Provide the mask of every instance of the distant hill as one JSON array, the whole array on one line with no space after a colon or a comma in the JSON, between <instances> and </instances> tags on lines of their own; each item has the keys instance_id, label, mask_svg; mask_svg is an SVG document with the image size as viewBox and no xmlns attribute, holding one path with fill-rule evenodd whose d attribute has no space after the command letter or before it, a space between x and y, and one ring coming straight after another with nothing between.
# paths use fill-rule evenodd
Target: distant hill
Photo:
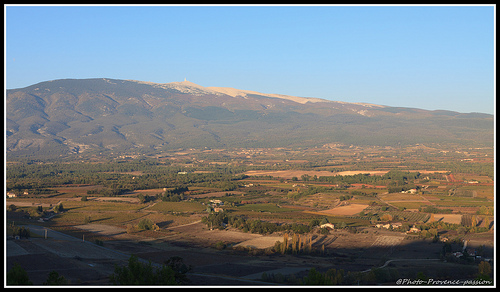
<instances>
[{"instance_id":1,"label":"distant hill","mask_svg":"<svg viewBox=\"0 0 500 292\"><path fill-rule=\"evenodd\" d=\"M451 143L476 147L493 146L493 116L488 114L434 111L412 108L391 107L369 104L340 102L321 99L262 93L231 88L203 87L188 81L161 84L141 81L99 78L95 79L66 79L43 82L23 88L7 90L6 101L6 147L9 158L20 155L59 155L106 150L143 152L183 148L258 147L309 147L335 143L362 145L401 145L421 143Z\"/></svg>"}]
</instances>

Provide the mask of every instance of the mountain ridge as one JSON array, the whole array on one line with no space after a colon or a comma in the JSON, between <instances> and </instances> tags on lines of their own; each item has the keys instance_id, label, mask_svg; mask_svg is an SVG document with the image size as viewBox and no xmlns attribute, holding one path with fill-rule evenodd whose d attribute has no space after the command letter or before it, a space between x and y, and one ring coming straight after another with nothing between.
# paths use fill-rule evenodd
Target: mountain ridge
<instances>
[{"instance_id":1,"label":"mountain ridge","mask_svg":"<svg viewBox=\"0 0 500 292\"><path fill-rule=\"evenodd\" d=\"M50 154L55 155L67 155L92 151L112 150L117 151L159 151L163 149L207 147L247 147L320 146L330 143L386 145L421 143L455 143L473 145L492 145L493 133L493 116L486 114L428 110L326 100L319 98L299 97L223 87L204 87L189 81L162 83L104 78L61 79L42 82L23 88L6 90L6 139L8 156Z\"/></svg>"}]
</instances>

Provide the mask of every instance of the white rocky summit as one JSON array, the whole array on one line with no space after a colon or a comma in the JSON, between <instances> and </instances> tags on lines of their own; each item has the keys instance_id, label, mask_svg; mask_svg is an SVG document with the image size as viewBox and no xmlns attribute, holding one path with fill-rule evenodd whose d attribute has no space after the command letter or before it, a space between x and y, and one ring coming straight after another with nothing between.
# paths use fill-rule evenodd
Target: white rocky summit
<instances>
[{"instance_id":1,"label":"white rocky summit","mask_svg":"<svg viewBox=\"0 0 500 292\"><path fill-rule=\"evenodd\" d=\"M274 94L264 93L254 91L237 89L228 87L204 87L200 85L194 83L186 80L179 82L162 83L158 83L143 81L131 80L127 80L130 81L135 82L143 84L148 84L157 88L172 89L176 90L183 93L195 95L199 96L208 94L217 95L228 95L234 97L240 97L247 98L248 95L256 95L275 98L284 99L292 101L299 103L304 104L308 102L314 103L319 102L333 102L331 101L319 98L301 97L278 94Z\"/></svg>"}]
</instances>

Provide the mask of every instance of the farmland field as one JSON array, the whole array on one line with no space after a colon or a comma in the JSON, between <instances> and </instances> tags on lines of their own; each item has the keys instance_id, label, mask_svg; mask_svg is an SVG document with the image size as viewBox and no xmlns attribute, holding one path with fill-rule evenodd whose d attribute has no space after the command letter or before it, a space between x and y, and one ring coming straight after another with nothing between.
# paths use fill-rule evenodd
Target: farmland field
<instances>
[{"instance_id":1,"label":"farmland field","mask_svg":"<svg viewBox=\"0 0 500 292\"><path fill-rule=\"evenodd\" d=\"M142 260L162 264L171 257L180 257L195 268L189 276L193 283L204 285L208 283L243 284L266 271L279 271L284 265L303 274L290 275L302 280L312 266L324 272L331 267L348 271L352 275L378 267L392 259L440 259L444 237L451 241L452 251L462 250L458 242L469 239L471 246L480 247L486 259L493 256L495 218L494 213L494 189L489 160L458 162L461 156L491 157L491 150L469 150L455 153L452 160L439 149L387 148L368 147L351 149L312 148L308 149L267 149L254 156L247 155L246 150L194 150L158 155L170 158L143 157L144 166L139 161L122 159L102 160L106 172L97 174L86 164L82 171L82 162L57 165L41 163L10 169L7 184L11 197L6 199L8 222L40 229L47 228L74 237L80 246L82 240L121 253L119 262L100 263L102 270L90 269L95 263L81 255L76 244L53 238L46 241L16 242L7 250L14 251L7 258L8 268L18 259L40 285L44 281L37 274L45 260L35 265L22 257L31 259L43 249L63 267L59 272L77 283L79 275L67 266L68 261L79 268L84 262L86 281L109 285L108 276L113 272L114 264L126 264L127 255L137 254ZM458 260L445 266L459 269L464 266L477 270L477 263ZM360 275L353 283L379 283ZM404 267L406 273L419 273L409 262ZM442 262L429 261L429 270L440 271L433 266ZM287 242L288 249L282 247L285 237L296 242ZM45 170L54 167L53 176ZM441 277L438 272L425 276ZM414 193L401 193L411 189ZM68 259L68 255L80 257Z\"/></svg>"},{"instance_id":2,"label":"farmland field","mask_svg":"<svg viewBox=\"0 0 500 292\"><path fill-rule=\"evenodd\" d=\"M436 221L440 221L453 224L459 224L461 223L462 215L460 214L434 214L434 217Z\"/></svg>"},{"instance_id":3,"label":"farmland field","mask_svg":"<svg viewBox=\"0 0 500 292\"><path fill-rule=\"evenodd\" d=\"M104 202L98 201L94 201L68 200L64 201L64 207L70 210L72 209L77 210L80 212L83 211L109 212L114 211L135 211L144 207L144 206L136 203L124 202L121 200L115 200L114 201L112 197L110 200L102 201Z\"/></svg>"},{"instance_id":4,"label":"farmland field","mask_svg":"<svg viewBox=\"0 0 500 292\"><path fill-rule=\"evenodd\" d=\"M266 212L275 213L280 212L278 213L285 212L291 212L296 211L293 209L279 206L279 205L267 203L262 203L264 204L249 204L241 206L236 209L241 210L242 210L258 212Z\"/></svg>"},{"instance_id":5,"label":"farmland field","mask_svg":"<svg viewBox=\"0 0 500 292\"><path fill-rule=\"evenodd\" d=\"M379 198L385 201L390 202L415 201L422 201L426 202L427 200L420 195L416 195L404 193L388 193L390 194L385 194L379 195Z\"/></svg>"},{"instance_id":6,"label":"farmland field","mask_svg":"<svg viewBox=\"0 0 500 292\"><path fill-rule=\"evenodd\" d=\"M244 174L251 176L272 176L278 178L290 179L294 177L300 177L303 175L316 176L320 177L321 176L334 176L338 175L343 176L359 174L384 175L388 171L342 171L338 172L330 171L311 171L305 170L301 171L295 170L287 170L285 171L249 171Z\"/></svg>"},{"instance_id":7,"label":"farmland field","mask_svg":"<svg viewBox=\"0 0 500 292\"><path fill-rule=\"evenodd\" d=\"M422 201L416 201L418 202L412 201L399 201L395 202L390 202L391 205L396 207L401 208L412 210L417 210L417 211L421 208L431 205L433 204L428 202Z\"/></svg>"},{"instance_id":8,"label":"farmland field","mask_svg":"<svg viewBox=\"0 0 500 292\"><path fill-rule=\"evenodd\" d=\"M264 236L244 241L235 245L235 247L241 246L262 249L263 249L275 246L276 241L283 241L283 237L281 236Z\"/></svg>"},{"instance_id":9,"label":"farmland field","mask_svg":"<svg viewBox=\"0 0 500 292\"><path fill-rule=\"evenodd\" d=\"M327 210L320 211L319 213L326 214L324 215L344 216L354 215L364 210L369 205L359 204L349 204L351 205L342 206Z\"/></svg>"},{"instance_id":10,"label":"farmland field","mask_svg":"<svg viewBox=\"0 0 500 292\"><path fill-rule=\"evenodd\" d=\"M185 213L190 213L201 212L205 210L206 208L207 207L197 202L157 202L152 206L148 208L148 210L166 213L170 212Z\"/></svg>"}]
</instances>

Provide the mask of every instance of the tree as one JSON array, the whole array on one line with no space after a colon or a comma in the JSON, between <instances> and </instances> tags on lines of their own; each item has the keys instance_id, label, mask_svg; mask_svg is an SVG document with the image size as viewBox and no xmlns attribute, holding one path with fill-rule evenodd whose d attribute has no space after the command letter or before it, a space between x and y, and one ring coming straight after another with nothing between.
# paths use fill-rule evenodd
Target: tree
<instances>
[{"instance_id":1,"label":"tree","mask_svg":"<svg viewBox=\"0 0 500 292\"><path fill-rule=\"evenodd\" d=\"M61 203L57 205L54 207L54 212L59 213L59 212L63 212L64 210L63 204Z\"/></svg>"},{"instance_id":2,"label":"tree","mask_svg":"<svg viewBox=\"0 0 500 292\"><path fill-rule=\"evenodd\" d=\"M307 276L303 278L302 283L305 285L332 285L333 283L330 278L325 277L325 275L317 271L315 268L311 268Z\"/></svg>"},{"instance_id":3,"label":"tree","mask_svg":"<svg viewBox=\"0 0 500 292\"><path fill-rule=\"evenodd\" d=\"M314 227L320 225L320 220L316 218L314 219L312 219L309 224L310 227Z\"/></svg>"},{"instance_id":4,"label":"tree","mask_svg":"<svg viewBox=\"0 0 500 292\"><path fill-rule=\"evenodd\" d=\"M49 275L47 279L43 284L44 285L67 285L68 283L68 282L64 276L59 276L59 274L55 271L53 271L49 273Z\"/></svg>"},{"instance_id":5,"label":"tree","mask_svg":"<svg viewBox=\"0 0 500 292\"><path fill-rule=\"evenodd\" d=\"M165 263L166 266L171 267L174 272L174 276L175 280L178 284L185 284L189 283L189 279L187 278L186 273L192 270L192 266L189 266L185 265L182 258L178 256L173 256L168 259Z\"/></svg>"},{"instance_id":6,"label":"tree","mask_svg":"<svg viewBox=\"0 0 500 292\"><path fill-rule=\"evenodd\" d=\"M343 283L344 279L344 270L342 269L338 270L334 269L329 269L325 274L326 277L331 281L333 285L339 285Z\"/></svg>"},{"instance_id":7,"label":"tree","mask_svg":"<svg viewBox=\"0 0 500 292\"><path fill-rule=\"evenodd\" d=\"M17 263L15 263L13 267L7 272L7 285L31 285L33 284L29 279L27 272Z\"/></svg>"},{"instance_id":8,"label":"tree","mask_svg":"<svg viewBox=\"0 0 500 292\"><path fill-rule=\"evenodd\" d=\"M491 280L492 269L490 264L488 262L482 261L481 261L478 266L478 274L477 278L479 279L486 280Z\"/></svg>"},{"instance_id":9,"label":"tree","mask_svg":"<svg viewBox=\"0 0 500 292\"><path fill-rule=\"evenodd\" d=\"M488 217L486 215L483 220L483 224L486 228L490 229L491 222L490 221Z\"/></svg>"},{"instance_id":10,"label":"tree","mask_svg":"<svg viewBox=\"0 0 500 292\"><path fill-rule=\"evenodd\" d=\"M226 244L224 242L220 241L219 241L215 244L215 248L219 250L225 249L226 248Z\"/></svg>"},{"instance_id":11,"label":"tree","mask_svg":"<svg viewBox=\"0 0 500 292\"><path fill-rule=\"evenodd\" d=\"M115 285L174 285L178 284L175 278L175 273L172 267L164 265L158 268L154 268L151 263L145 264L140 263L136 255L132 255L128 261L128 265L123 267L115 266L115 271L110 277L110 281Z\"/></svg>"},{"instance_id":12,"label":"tree","mask_svg":"<svg viewBox=\"0 0 500 292\"><path fill-rule=\"evenodd\" d=\"M25 228L24 226L21 227L13 225L9 225L8 227L11 231L13 236L18 236L21 238L25 237L26 238L30 238L31 234L29 228Z\"/></svg>"},{"instance_id":13,"label":"tree","mask_svg":"<svg viewBox=\"0 0 500 292\"><path fill-rule=\"evenodd\" d=\"M393 219L392 215L386 213L385 215L384 213L380 219L383 221L392 221Z\"/></svg>"},{"instance_id":14,"label":"tree","mask_svg":"<svg viewBox=\"0 0 500 292\"><path fill-rule=\"evenodd\" d=\"M152 230L153 228L153 223L150 219L146 218L142 218L144 219L141 219L138 225L138 228L142 230Z\"/></svg>"},{"instance_id":15,"label":"tree","mask_svg":"<svg viewBox=\"0 0 500 292\"><path fill-rule=\"evenodd\" d=\"M476 216L472 215L471 220L471 226L473 227L477 226L477 220Z\"/></svg>"}]
</instances>

